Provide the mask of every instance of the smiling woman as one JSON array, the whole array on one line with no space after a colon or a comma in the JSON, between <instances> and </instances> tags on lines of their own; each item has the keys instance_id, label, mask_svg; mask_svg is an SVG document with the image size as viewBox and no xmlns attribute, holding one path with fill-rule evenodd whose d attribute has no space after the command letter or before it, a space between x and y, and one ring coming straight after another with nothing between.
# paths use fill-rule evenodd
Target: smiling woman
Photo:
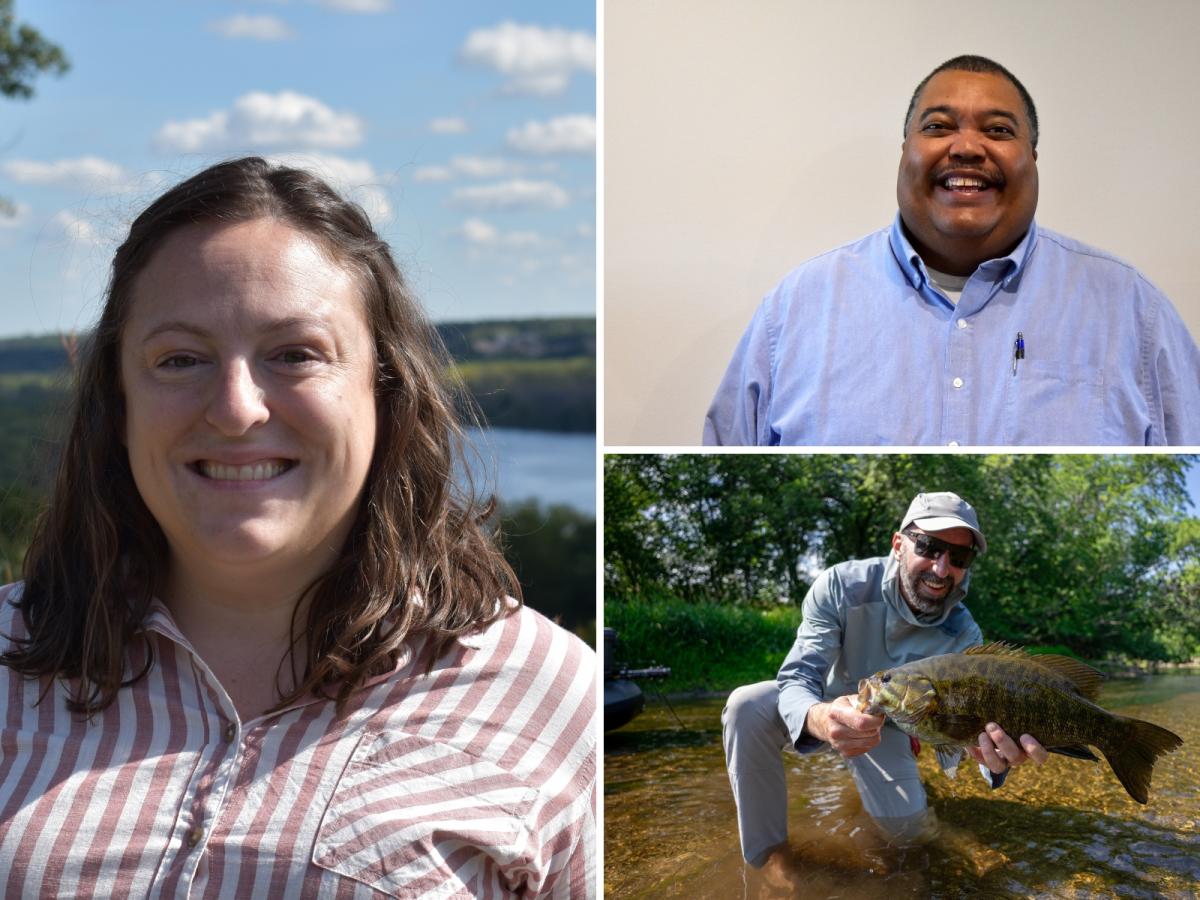
<instances>
[{"instance_id":1,"label":"smiling woman","mask_svg":"<svg viewBox=\"0 0 1200 900\"><path fill-rule=\"evenodd\" d=\"M172 579L193 585L234 564L260 570L269 583L256 588L257 597L278 600L274 629L285 642L293 598L333 563L350 530L375 443L374 355L371 336L355 279L307 236L280 221L259 218L245 222L190 225L170 235L136 281L120 359L127 414L125 426L130 465L140 496L164 532L172 549ZM256 604L236 602L235 615L266 606L261 598ZM215 625L206 609L203 623Z\"/></svg>"},{"instance_id":2,"label":"smiling woman","mask_svg":"<svg viewBox=\"0 0 1200 900\"><path fill-rule=\"evenodd\" d=\"M7 697L0 743L0 873L8 873L4 895L229 893L244 896L419 894L434 887L448 895L590 896L594 889L594 658L582 643L521 604L517 581L483 523L489 513L451 483L461 433L443 377L445 353L365 215L311 175L250 158L214 166L167 192L139 216L116 256L105 308L84 361L55 491L26 559L24 583L0 591L0 693Z\"/></svg>"}]
</instances>

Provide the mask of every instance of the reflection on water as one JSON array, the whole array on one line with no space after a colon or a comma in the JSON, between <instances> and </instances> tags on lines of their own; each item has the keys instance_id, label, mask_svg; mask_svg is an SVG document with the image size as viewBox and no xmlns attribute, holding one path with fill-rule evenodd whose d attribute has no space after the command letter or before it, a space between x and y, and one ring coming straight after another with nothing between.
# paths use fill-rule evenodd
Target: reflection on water
<instances>
[{"instance_id":1,"label":"reflection on water","mask_svg":"<svg viewBox=\"0 0 1200 900\"><path fill-rule=\"evenodd\" d=\"M595 515L596 476L595 435L495 428L483 430L470 428L466 430L472 447L467 460L477 491L486 494L496 492L505 502L518 502L533 498L548 506L564 504L591 515Z\"/></svg>"},{"instance_id":2,"label":"reflection on water","mask_svg":"<svg viewBox=\"0 0 1200 900\"><path fill-rule=\"evenodd\" d=\"M918 760L932 805L941 823L938 836L928 847L906 850L879 845L852 781L836 754L785 755L789 786L789 830L799 888L779 886L761 872L742 865L734 807L720 742L721 699L673 704L683 728L665 706L650 701L646 713L622 729L605 735L605 894L607 898L800 897L878 898L987 896L992 897L1196 897L1200 889L1200 684L1199 674L1175 674L1110 682L1101 692L1102 706L1153 721L1181 735L1185 744L1156 763L1148 805L1131 801L1105 761L1094 763L1052 755L1046 766L1025 765L1011 774L1004 788L991 792L972 766L964 765L953 782L942 773L927 748Z\"/></svg>"}]
</instances>

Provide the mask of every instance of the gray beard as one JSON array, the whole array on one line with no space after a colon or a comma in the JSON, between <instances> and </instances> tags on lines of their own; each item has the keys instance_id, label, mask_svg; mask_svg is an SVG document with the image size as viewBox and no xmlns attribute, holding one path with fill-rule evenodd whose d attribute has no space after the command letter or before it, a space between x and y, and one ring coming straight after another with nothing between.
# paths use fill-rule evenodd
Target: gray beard
<instances>
[{"instance_id":1,"label":"gray beard","mask_svg":"<svg viewBox=\"0 0 1200 900\"><path fill-rule=\"evenodd\" d=\"M939 579L931 573L925 573L920 577L913 577L908 565L908 550L905 546L899 553L900 568L899 573L905 600L918 615L929 616L940 615L944 610L946 602L953 593L955 585L954 578ZM948 587L944 595L935 598L924 595L920 589L922 582L930 579L934 584L948 583Z\"/></svg>"}]
</instances>

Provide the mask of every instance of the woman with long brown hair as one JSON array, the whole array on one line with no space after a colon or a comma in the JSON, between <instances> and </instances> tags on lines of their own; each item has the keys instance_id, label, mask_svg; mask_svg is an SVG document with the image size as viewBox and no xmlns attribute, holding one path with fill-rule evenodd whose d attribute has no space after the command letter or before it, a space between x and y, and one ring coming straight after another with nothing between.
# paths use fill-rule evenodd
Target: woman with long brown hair
<instances>
[{"instance_id":1,"label":"woman with long brown hair","mask_svg":"<svg viewBox=\"0 0 1200 900\"><path fill-rule=\"evenodd\" d=\"M594 891L594 659L582 643L521 604L517 581L484 523L488 510L454 487L455 459L462 435L444 378L445 351L366 216L311 174L249 158L215 165L169 190L139 216L116 254L105 306L79 366L77 390L55 489L26 558L23 583L0 591L0 690L6 698L0 751L0 892L7 895L376 896L590 896Z\"/></svg>"}]
</instances>

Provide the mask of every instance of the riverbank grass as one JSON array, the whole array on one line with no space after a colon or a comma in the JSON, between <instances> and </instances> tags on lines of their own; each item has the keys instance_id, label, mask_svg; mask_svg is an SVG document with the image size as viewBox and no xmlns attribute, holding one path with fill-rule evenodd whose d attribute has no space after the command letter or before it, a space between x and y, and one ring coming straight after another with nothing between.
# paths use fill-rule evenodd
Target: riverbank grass
<instances>
[{"instance_id":1,"label":"riverbank grass","mask_svg":"<svg viewBox=\"0 0 1200 900\"><path fill-rule=\"evenodd\" d=\"M619 642L618 661L633 669L656 664L671 667L672 677L653 686L665 693L697 693L726 692L739 685L773 679L792 644L801 619L800 608L787 606L759 609L739 606L689 603L667 594L633 599L605 599L605 626L617 629Z\"/></svg>"}]
</instances>

